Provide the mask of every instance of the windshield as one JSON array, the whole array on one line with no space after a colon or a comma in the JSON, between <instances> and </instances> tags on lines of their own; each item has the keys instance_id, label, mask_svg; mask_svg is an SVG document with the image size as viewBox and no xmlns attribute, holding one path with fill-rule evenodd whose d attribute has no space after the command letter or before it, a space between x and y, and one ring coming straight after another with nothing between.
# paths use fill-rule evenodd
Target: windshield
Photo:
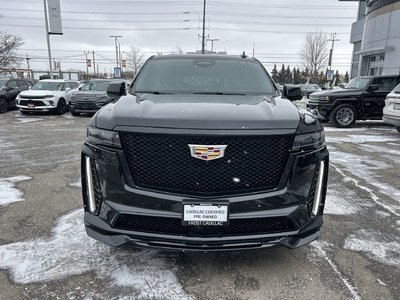
<instances>
[{"instance_id":1,"label":"windshield","mask_svg":"<svg viewBox=\"0 0 400 300\"><path fill-rule=\"evenodd\" d=\"M7 80L0 80L0 89L4 87L3 86L7 83Z\"/></svg>"},{"instance_id":2,"label":"windshield","mask_svg":"<svg viewBox=\"0 0 400 300\"><path fill-rule=\"evenodd\" d=\"M364 90L366 89L368 84L370 80L369 78L353 78L346 86L345 88L348 89Z\"/></svg>"},{"instance_id":3,"label":"windshield","mask_svg":"<svg viewBox=\"0 0 400 300\"><path fill-rule=\"evenodd\" d=\"M186 93L229 94L275 94L276 92L274 85L263 68L258 62L246 59L239 60L212 58L185 58L177 59L172 58L170 59L155 59L146 63L134 82L131 89L133 93L145 92L160 93Z\"/></svg>"},{"instance_id":4,"label":"windshield","mask_svg":"<svg viewBox=\"0 0 400 300\"><path fill-rule=\"evenodd\" d=\"M63 83L61 82L55 82L39 81L38 83L34 85L31 89L34 90L43 90L56 91L60 90L60 88Z\"/></svg>"},{"instance_id":5,"label":"windshield","mask_svg":"<svg viewBox=\"0 0 400 300\"><path fill-rule=\"evenodd\" d=\"M83 86L82 85L81 90L88 91L88 90L95 91L106 91L108 84L112 81L87 81L89 82L85 82Z\"/></svg>"}]
</instances>

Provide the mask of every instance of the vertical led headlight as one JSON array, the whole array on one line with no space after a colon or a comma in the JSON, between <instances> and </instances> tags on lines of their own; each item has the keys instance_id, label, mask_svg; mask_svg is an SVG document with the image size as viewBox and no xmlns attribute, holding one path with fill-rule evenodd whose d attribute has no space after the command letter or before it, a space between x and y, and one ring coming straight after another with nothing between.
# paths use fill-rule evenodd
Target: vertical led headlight
<instances>
[{"instance_id":1,"label":"vertical led headlight","mask_svg":"<svg viewBox=\"0 0 400 300\"><path fill-rule=\"evenodd\" d=\"M313 215L315 216L318 215L320 205L323 191L323 182L325 167L325 161L321 161L319 165L319 169L317 181L316 185L316 189L313 201L312 214Z\"/></svg>"},{"instance_id":2,"label":"vertical led headlight","mask_svg":"<svg viewBox=\"0 0 400 300\"><path fill-rule=\"evenodd\" d=\"M91 158L87 156L85 158L86 182L88 201L88 208L91 213L95 213L97 208L96 207L95 195L93 183L93 177L91 165Z\"/></svg>"}]
</instances>

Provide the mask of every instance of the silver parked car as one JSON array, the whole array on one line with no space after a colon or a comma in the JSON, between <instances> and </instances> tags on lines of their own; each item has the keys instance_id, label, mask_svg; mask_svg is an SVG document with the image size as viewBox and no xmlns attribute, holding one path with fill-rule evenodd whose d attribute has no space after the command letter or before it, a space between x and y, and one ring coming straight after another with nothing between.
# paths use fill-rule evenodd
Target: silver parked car
<instances>
[{"instance_id":1,"label":"silver parked car","mask_svg":"<svg viewBox=\"0 0 400 300\"><path fill-rule=\"evenodd\" d=\"M385 102L385 106L383 110L383 120L384 122L395 126L397 130L400 134L400 85L399 83L387 96Z\"/></svg>"}]
</instances>

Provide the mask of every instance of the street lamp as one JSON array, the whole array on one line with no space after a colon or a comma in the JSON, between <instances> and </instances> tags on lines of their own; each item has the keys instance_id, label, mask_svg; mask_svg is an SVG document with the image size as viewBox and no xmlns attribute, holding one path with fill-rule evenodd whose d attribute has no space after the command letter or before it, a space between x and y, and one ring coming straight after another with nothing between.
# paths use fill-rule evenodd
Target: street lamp
<instances>
[{"instance_id":1,"label":"street lamp","mask_svg":"<svg viewBox=\"0 0 400 300\"><path fill-rule=\"evenodd\" d=\"M113 37L115 41L116 55L116 66L118 69L118 60L119 62L118 55L119 51L118 50L118 38L120 38L123 36L115 35L111 35L108 37Z\"/></svg>"}]
</instances>

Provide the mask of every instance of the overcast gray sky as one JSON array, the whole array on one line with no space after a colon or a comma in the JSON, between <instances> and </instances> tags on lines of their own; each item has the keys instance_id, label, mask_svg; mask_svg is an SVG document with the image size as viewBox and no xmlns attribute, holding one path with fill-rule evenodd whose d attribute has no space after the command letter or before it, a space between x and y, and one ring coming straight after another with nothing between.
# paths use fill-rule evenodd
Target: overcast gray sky
<instances>
[{"instance_id":1,"label":"overcast gray sky","mask_svg":"<svg viewBox=\"0 0 400 300\"><path fill-rule=\"evenodd\" d=\"M51 36L52 57L61 61L63 70L72 69L86 70L84 51L95 51L96 64L101 72L110 72L115 64L115 55L114 40L108 35L121 35L120 41L122 52L129 52L131 47L139 48L148 56L161 52L166 53L175 52L179 46L183 51L193 51L202 49L200 41L203 0L151 0L147 1L127 0L61 0L61 6L64 36ZM266 67L269 72L275 63L280 66L282 62L287 65L301 67L301 62L298 53L303 44L306 33L310 31L321 31L328 34L336 32L339 39L335 44L333 67L343 73L350 68L352 46L349 42L351 23L356 20L357 10L357 2L340 2L336 0L280 0L254 0L246 1L208 0L206 11L206 35L211 39L220 39L214 42L214 50L225 51L229 54L239 54L244 50L250 56L255 43L255 55ZM29 55L31 68L39 70L48 69L46 40L44 23L43 0L0 0L0 30L21 36L25 43L19 51L21 56ZM211 50L211 42L207 42L207 49Z\"/></svg>"}]
</instances>

